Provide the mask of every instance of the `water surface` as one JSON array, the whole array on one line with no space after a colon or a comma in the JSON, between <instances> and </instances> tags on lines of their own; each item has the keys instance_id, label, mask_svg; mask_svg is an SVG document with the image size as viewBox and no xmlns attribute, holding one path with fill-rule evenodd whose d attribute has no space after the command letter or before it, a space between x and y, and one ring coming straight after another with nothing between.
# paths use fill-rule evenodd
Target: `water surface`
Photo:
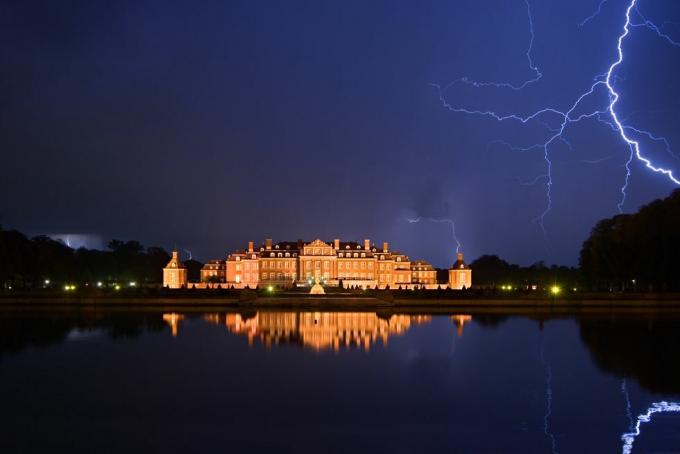
<instances>
[{"instance_id":1,"label":"water surface","mask_svg":"<svg viewBox=\"0 0 680 454\"><path fill-rule=\"evenodd\" d=\"M0 452L254 452L271 451L320 452L516 452L529 453L680 452L680 319L674 314L618 312L559 317L476 314L416 315L337 312L238 312L190 313L69 311L51 312L4 312L0 314Z\"/></svg>"}]
</instances>

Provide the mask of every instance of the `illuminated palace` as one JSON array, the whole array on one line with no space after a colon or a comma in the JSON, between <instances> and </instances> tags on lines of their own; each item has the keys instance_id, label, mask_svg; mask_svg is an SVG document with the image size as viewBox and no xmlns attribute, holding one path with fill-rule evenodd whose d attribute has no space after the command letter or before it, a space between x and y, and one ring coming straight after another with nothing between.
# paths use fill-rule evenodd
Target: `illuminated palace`
<instances>
[{"instance_id":1,"label":"illuminated palace","mask_svg":"<svg viewBox=\"0 0 680 454\"><path fill-rule=\"evenodd\" d=\"M327 286L342 286L346 288L423 288L432 289L448 287L454 289L470 288L472 281L470 268L465 264L462 253L457 253L457 260L449 270L447 282L437 283L437 273L433 266L424 260L411 261L407 255L390 249L387 242L378 247L367 239L362 243L337 240L326 242L319 239L307 243L302 241L274 243L271 239L267 239L258 248L250 240L247 249L233 252L224 260L210 260L201 271L201 286L212 284L238 288L254 288L264 286L282 287L307 286L317 282ZM165 269L164 287L177 288L186 285L186 281L174 275L173 270L180 272L183 266L173 254L173 260Z\"/></svg>"}]
</instances>

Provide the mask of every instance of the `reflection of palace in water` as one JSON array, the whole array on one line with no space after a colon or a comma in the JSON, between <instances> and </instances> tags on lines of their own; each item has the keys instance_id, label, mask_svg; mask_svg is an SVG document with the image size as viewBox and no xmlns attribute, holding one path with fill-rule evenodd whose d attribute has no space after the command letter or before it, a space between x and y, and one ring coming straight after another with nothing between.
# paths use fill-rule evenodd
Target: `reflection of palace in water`
<instances>
[{"instance_id":1,"label":"reflection of palace in water","mask_svg":"<svg viewBox=\"0 0 680 454\"><path fill-rule=\"evenodd\" d=\"M250 316L237 313L215 314L207 314L202 318L207 322L217 325L224 325L229 332L247 337L249 346L257 339L268 347L282 343L299 344L318 351L329 349L337 351L341 348L362 348L368 351L373 344L380 340L383 345L387 345L389 337L402 335L413 326L428 324L433 318L429 315L393 315L382 317L376 313L366 312L258 312ZM184 319L183 315L176 313L166 313L161 317L169 325L173 337L178 336L180 324ZM457 335L462 336L464 326L472 320L471 315L450 315L450 319L456 327Z\"/></svg>"},{"instance_id":2,"label":"reflection of palace in water","mask_svg":"<svg viewBox=\"0 0 680 454\"><path fill-rule=\"evenodd\" d=\"M371 345L380 340L386 346L389 337L403 334L413 325L429 323L432 317L426 316L394 315L388 318L381 318L376 313L362 312L260 312L250 318L246 318L239 314L207 315L205 319L213 323L225 325L230 332L247 336L250 346L257 337L266 346L282 343L297 343L318 351L331 348L337 352L340 348L358 347L369 351Z\"/></svg>"}]
</instances>

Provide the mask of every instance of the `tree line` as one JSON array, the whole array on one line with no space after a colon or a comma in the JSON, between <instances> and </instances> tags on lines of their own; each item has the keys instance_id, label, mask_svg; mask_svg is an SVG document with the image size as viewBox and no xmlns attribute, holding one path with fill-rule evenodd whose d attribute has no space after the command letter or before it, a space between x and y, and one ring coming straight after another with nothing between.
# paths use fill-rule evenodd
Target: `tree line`
<instances>
[{"instance_id":1,"label":"tree line","mask_svg":"<svg viewBox=\"0 0 680 454\"><path fill-rule=\"evenodd\" d=\"M104 283L119 282L144 284L162 282L162 268L170 261L170 256L165 249L158 247L145 247L137 241L110 240L107 250L101 250L81 248L73 249L62 242L46 236L38 236L31 238L15 230L3 230L0 226L0 288L30 289L58 285L65 282L83 283L100 281ZM200 263L191 264L193 269L200 268Z\"/></svg>"},{"instance_id":2,"label":"tree line","mask_svg":"<svg viewBox=\"0 0 680 454\"><path fill-rule=\"evenodd\" d=\"M664 199L653 201L634 214L618 215L598 222L584 243L580 252L579 268L553 265L547 267L542 261L527 267L509 263L494 255L484 255L471 263L474 287L497 288L508 286L519 289L529 289L534 286L544 289L556 284L563 287L604 291L680 291L680 260L676 257L680 248L680 188ZM45 236L28 237L15 230L3 230L0 226L0 288L39 288L44 286L46 279L55 284L65 282L136 282L140 284L162 283L162 269L170 259L168 252L160 247L145 247L136 241L111 240L107 250L73 249L62 242ZM194 260L186 260L189 282L198 282L202 264ZM448 270L437 270L438 281L446 283Z\"/></svg>"},{"instance_id":3,"label":"tree line","mask_svg":"<svg viewBox=\"0 0 680 454\"><path fill-rule=\"evenodd\" d=\"M615 290L676 291L680 290L680 262L677 257L680 252L680 188L664 199L656 200L644 206L636 214L622 214L598 222L585 242L580 253L580 268L586 284L593 289L610 291Z\"/></svg>"}]
</instances>

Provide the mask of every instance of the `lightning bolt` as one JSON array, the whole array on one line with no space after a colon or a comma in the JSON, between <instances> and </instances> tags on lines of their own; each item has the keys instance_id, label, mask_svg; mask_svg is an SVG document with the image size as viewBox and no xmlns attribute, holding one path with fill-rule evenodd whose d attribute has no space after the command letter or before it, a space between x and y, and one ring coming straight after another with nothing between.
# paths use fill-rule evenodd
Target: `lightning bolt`
<instances>
[{"instance_id":1,"label":"lightning bolt","mask_svg":"<svg viewBox=\"0 0 680 454\"><path fill-rule=\"evenodd\" d=\"M527 53L530 68L535 69L536 77L520 85L514 85L508 82L496 83L486 83L472 82L465 78L451 83L444 87L438 84L430 84L437 92L440 104L450 112L491 118L499 122L512 121L525 125L531 122L548 125L546 119L557 120L560 126L554 127L547 126L548 134L543 141L527 147L510 147L516 151L541 150L546 167L545 178L546 194L546 207L535 219L546 236L545 219L552 209L553 164L550 158L550 148L557 140L564 141L564 134L568 126L584 120L593 119L608 125L621 139L628 146L629 152L625 167L624 181L620 189L621 199L617 205L619 212L623 211L631 173L631 164L635 159L651 171L666 176L673 184L680 185L680 181L671 170L657 166L643 154L639 140L642 135L651 140L664 142L666 149L673 156L668 141L649 132L624 125L615 109L621 96L615 88L617 77L615 73L624 60L623 42L629 36L631 27L644 27L650 29L674 46L680 45L663 32L663 28L646 19L639 11L637 4L638 0L630 0L625 12L625 21L621 33L616 40L617 58L609 64L606 72L595 77L591 86L576 98L574 102L566 108L546 107L528 114L510 113L501 113L491 110L470 109L452 104L444 93L455 83L461 81L476 88L491 87L519 90L540 79L541 74L531 57L534 33L530 7L527 1L531 39ZM608 103L592 111L577 114L579 108L585 99L598 94L606 95ZM583 25L599 15L606 0L600 2L598 10L578 25ZM633 22L630 15L634 9L642 22ZM634 133L638 136L638 141L631 137Z\"/></svg>"},{"instance_id":2,"label":"lightning bolt","mask_svg":"<svg viewBox=\"0 0 680 454\"><path fill-rule=\"evenodd\" d=\"M421 222L421 220L425 220L430 222L441 223L448 223L451 227L451 231L452 237L456 245L456 253L460 252L461 244L457 237L455 227L455 223L452 219L444 218L440 219L419 217L414 219L407 219L408 222L412 224Z\"/></svg>"},{"instance_id":3,"label":"lightning bolt","mask_svg":"<svg viewBox=\"0 0 680 454\"><path fill-rule=\"evenodd\" d=\"M585 26L588 22L592 20L601 13L603 5L609 0L601 0L596 11L592 14L579 23L578 26L581 27Z\"/></svg>"},{"instance_id":4,"label":"lightning bolt","mask_svg":"<svg viewBox=\"0 0 680 454\"><path fill-rule=\"evenodd\" d=\"M680 412L680 403L671 403L663 401L654 403L649 407L645 413L638 415L634 426L631 431L622 435L621 439L623 442L622 454L629 454L632 452L633 444L637 436L640 436L642 424L650 422L652 415L658 413L671 412L676 413Z\"/></svg>"},{"instance_id":5,"label":"lightning bolt","mask_svg":"<svg viewBox=\"0 0 680 454\"><path fill-rule=\"evenodd\" d=\"M187 260L192 260L192 252L190 250L184 249L184 250L188 255L189 256Z\"/></svg>"},{"instance_id":6,"label":"lightning bolt","mask_svg":"<svg viewBox=\"0 0 680 454\"><path fill-rule=\"evenodd\" d=\"M531 55L535 38L533 22L530 4L528 0L525 0L527 11L530 38L528 47L525 53L529 68L534 74L533 78L531 78L518 85L513 84L509 82L483 82L473 80L467 77L463 77L448 84L447 88L457 83L463 83L478 88L486 87L507 88L518 91L535 82L536 82L542 78L542 74L538 67L535 64Z\"/></svg>"}]
</instances>

